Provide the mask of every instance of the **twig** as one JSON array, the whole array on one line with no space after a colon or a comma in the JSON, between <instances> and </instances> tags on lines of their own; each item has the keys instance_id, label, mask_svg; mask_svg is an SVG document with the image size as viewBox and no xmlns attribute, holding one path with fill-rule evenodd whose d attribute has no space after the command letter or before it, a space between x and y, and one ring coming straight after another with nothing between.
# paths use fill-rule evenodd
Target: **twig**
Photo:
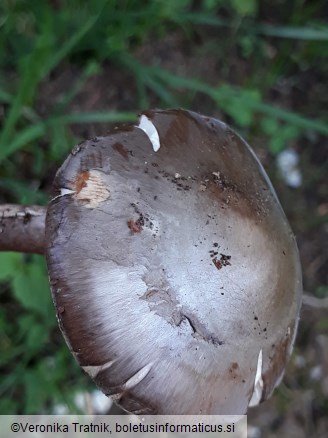
<instances>
[{"instance_id":1,"label":"twig","mask_svg":"<svg viewBox=\"0 0 328 438\"><path fill-rule=\"evenodd\" d=\"M303 294L303 306L312 307L310 308L319 309L328 309L328 297L324 298L319 298L312 296L308 294Z\"/></svg>"},{"instance_id":2,"label":"twig","mask_svg":"<svg viewBox=\"0 0 328 438\"><path fill-rule=\"evenodd\" d=\"M39 206L23 206L11 204L0 205L0 251L13 251L31 253L44 254L45 246L45 222L46 208Z\"/></svg>"}]
</instances>

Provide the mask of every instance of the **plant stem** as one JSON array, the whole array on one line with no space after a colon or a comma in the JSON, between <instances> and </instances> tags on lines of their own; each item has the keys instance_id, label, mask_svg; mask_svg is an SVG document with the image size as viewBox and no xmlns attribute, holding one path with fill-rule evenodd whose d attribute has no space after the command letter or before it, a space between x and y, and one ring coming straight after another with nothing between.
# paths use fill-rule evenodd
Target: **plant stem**
<instances>
[{"instance_id":1,"label":"plant stem","mask_svg":"<svg viewBox=\"0 0 328 438\"><path fill-rule=\"evenodd\" d=\"M29 253L44 254L45 248L45 225L46 207L36 206L24 206L12 204L0 205L0 251L13 251Z\"/></svg>"}]
</instances>

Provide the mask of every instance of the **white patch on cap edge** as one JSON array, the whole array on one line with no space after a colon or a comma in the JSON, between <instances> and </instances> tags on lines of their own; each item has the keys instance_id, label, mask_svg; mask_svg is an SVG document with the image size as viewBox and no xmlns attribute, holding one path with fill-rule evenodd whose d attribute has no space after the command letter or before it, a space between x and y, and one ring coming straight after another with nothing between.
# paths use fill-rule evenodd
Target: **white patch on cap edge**
<instances>
[{"instance_id":1,"label":"white patch on cap edge","mask_svg":"<svg viewBox=\"0 0 328 438\"><path fill-rule=\"evenodd\" d=\"M144 131L148 137L152 145L154 152L157 152L160 148L160 141L158 132L156 128L152 122L147 116L143 115L141 115L139 123L138 127L137 125L136 127Z\"/></svg>"},{"instance_id":2,"label":"white patch on cap edge","mask_svg":"<svg viewBox=\"0 0 328 438\"><path fill-rule=\"evenodd\" d=\"M53 201L58 198L66 195L70 195L75 193L75 191L70 189L65 188L61 188L60 190L60 194L54 197L51 201Z\"/></svg>"},{"instance_id":3,"label":"white patch on cap edge","mask_svg":"<svg viewBox=\"0 0 328 438\"><path fill-rule=\"evenodd\" d=\"M70 189L65 188L61 188L61 192L60 196L65 196L63 195L71 194L75 193L75 191Z\"/></svg>"},{"instance_id":4,"label":"white patch on cap edge","mask_svg":"<svg viewBox=\"0 0 328 438\"><path fill-rule=\"evenodd\" d=\"M263 390L262 368L263 359L262 352L262 348L259 353L257 364L257 368L255 378L254 388L252 396L250 400L249 405L251 407L258 405L261 399Z\"/></svg>"},{"instance_id":5,"label":"white patch on cap edge","mask_svg":"<svg viewBox=\"0 0 328 438\"><path fill-rule=\"evenodd\" d=\"M82 366L82 369L90 375L90 377L95 378L99 373L100 372L105 370L109 368L113 365L114 361L110 361L108 362L98 366Z\"/></svg>"},{"instance_id":6,"label":"white patch on cap edge","mask_svg":"<svg viewBox=\"0 0 328 438\"><path fill-rule=\"evenodd\" d=\"M124 389L131 389L141 382L148 374L152 367L153 363L149 363L141 369L134 375L130 378L128 379L124 385Z\"/></svg>"}]
</instances>

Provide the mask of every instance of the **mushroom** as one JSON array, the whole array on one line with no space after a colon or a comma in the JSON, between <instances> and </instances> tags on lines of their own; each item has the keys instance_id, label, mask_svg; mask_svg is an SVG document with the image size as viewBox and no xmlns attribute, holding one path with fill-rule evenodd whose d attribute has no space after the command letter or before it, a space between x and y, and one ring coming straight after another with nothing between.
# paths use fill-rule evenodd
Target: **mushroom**
<instances>
[{"instance_id":1,"label":"mushroom","mask_svg":"<svg viewBox=\"0 0 328 438\"><path fill-rule=\"evenodd\" d=\"M53 297L61 330L73 355L102 391L127 411L139 414L244 414L249 406L267 399L281 379L294 342L301 303L301 270L295 239L267 175L250 147L224 123L189 111L179 110L155 111L142 113L139 126L115 129L106 137L94 138L75 147L58 172L54 184L54 197L46 212L46 254Z\"/></svg>"}]
</instances>

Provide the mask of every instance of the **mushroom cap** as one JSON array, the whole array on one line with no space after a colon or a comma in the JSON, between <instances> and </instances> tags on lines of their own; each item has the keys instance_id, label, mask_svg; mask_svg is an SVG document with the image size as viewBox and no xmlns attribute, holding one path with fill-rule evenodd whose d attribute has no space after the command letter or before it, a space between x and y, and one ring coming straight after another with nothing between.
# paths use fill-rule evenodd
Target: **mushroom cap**
<instances>
[{"instance_id":1,"label":"mushroom cap","mask_svg":"<svg viewBox=\"0 0 328 438\"><path fill-rule=\"evenodd\" d=\"M245 414L250 403L255 404L268 398L281 378L294 342L301 303L301 271L296 243L280 204L265 172L249 146L225 124L217 120L184 110L157 110L143 113L139 126L113 130L108 137L95 138L76 146L57 173L54 184L55 197L49 204L46 222L47 260L53 296L61 329L71 351L79 363L106 395L110 396L127 411L140 414Z\"/></svg>"}]
</instances>

